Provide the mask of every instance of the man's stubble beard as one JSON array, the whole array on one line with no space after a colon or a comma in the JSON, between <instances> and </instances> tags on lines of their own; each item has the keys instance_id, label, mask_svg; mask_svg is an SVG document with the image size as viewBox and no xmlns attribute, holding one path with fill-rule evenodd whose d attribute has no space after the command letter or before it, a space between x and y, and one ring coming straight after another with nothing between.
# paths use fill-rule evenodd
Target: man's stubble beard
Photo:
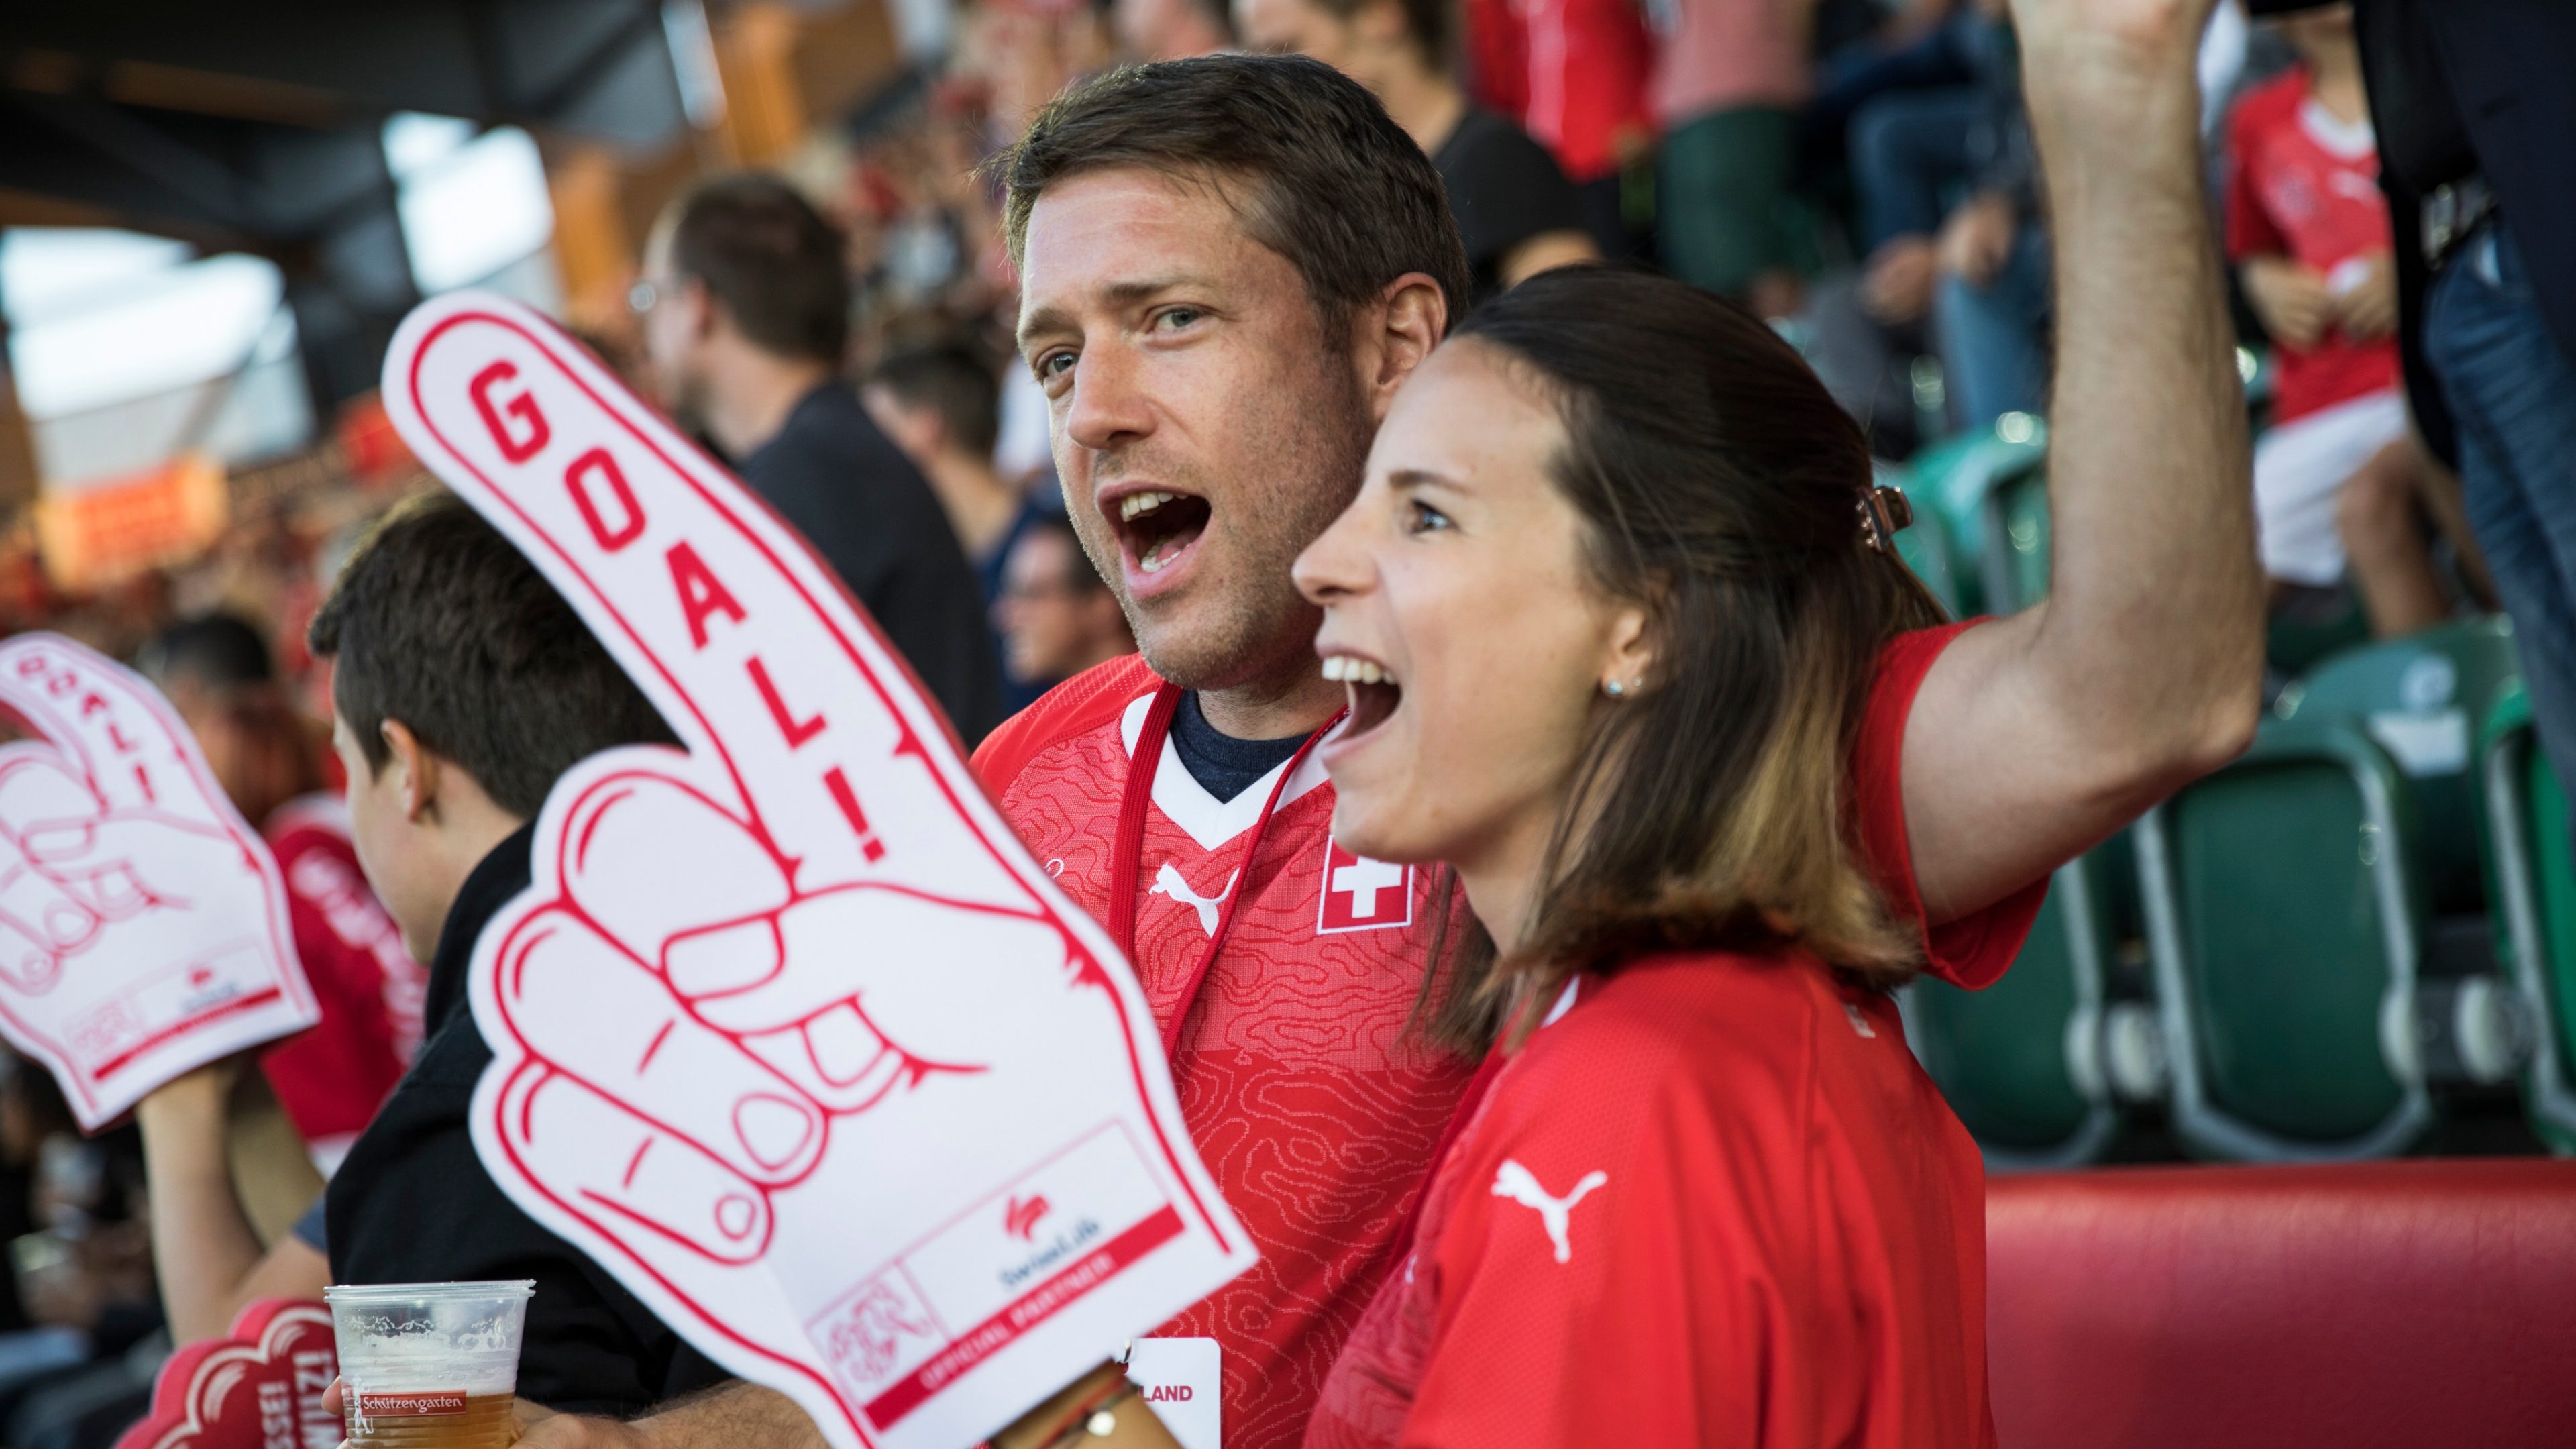
<instances>
[{"instance_id":1,"label":"man's stubble beard","mask_svg":"<svg viewBox=\"0 0 2576 1449\"><path fill-rule=\"evenodd\" d=\"M1157 676L1190 691L1223 691L1281 680L1314 667L1313 643L1321 612L1305 601L1290 575L1295 560L1345 509L1360 488L1376 424L1355 375L1342 366L1329 366L1335 395L1317 399L1311 408L1266 407L1265 418L1278 424L1279 447L1249 447L1248 456L1277 460L1263 468L1279 481L1268 489L1235 488L1228 510L1227 535L1241 545L1233 562L1243 576L1220 592L1212 575L1193 582L1203 610L1216 610L1178 638L1171 627L1156 627L1127 596L1114 532L1104 540L1109 556L1100 571L1115 592L1142 654ZM1082 545L1097 568L1104 562L1086 534Z\"/></svg>"}]
</instances>

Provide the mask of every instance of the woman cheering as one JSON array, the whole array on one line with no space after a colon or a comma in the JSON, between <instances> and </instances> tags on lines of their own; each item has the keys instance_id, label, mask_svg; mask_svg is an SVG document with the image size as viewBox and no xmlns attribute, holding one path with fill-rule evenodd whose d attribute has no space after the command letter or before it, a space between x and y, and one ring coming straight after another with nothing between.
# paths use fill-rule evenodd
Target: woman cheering
<instances>
[{"instance_id":1,"label":"woman cheering","mask_svg":"<svg viewBox=\"0 0 2576 1449\"><path fill-rule=\"evenodd\" d=\"M1909 1054L1890 989L1922 970L1981 985L2011 961L2049 871L2167 790L2241 749L2258 709L2260 591L2247 529L2241 429L2198 192L2189 55L2207 0L2032 0L2021 7L2040 136L2058 180L2060 597L2007 622L1950 627L1893 551L1890 501L1874 491L1863 439L1789 347L1749 314L1673 281L1577 268L1539 276L1474 313L1396 396L1355 504L1299 561L1299 585L1325 612L1317 652L1351 691L1350 722L1321 750L1337 791L1336 839L1366 858L1449 865L1476 919L1425 998L1429 1028L1460 1044L1500 1035L1505 1063L1428 1184L1412 1251L1352 1333L1309 1428L1309 1446L1987 1444L1982 1169L1975 1147ZM2134 703L2066 641L2117 616L2150 633L2195 610L2206 681L2183 697ZM2077 580L2071 565L2106 557L2118 508L2203 508L2200 559L2149 559L2166 592L2135 588L2135 557ZM2109 487L2123 457L2176 483L2152 504ZM2113 736L2154 749L2156 767L2086 757ZM2087 779L2149 780L2118 795Z\"/></svg>"}]
</instances>

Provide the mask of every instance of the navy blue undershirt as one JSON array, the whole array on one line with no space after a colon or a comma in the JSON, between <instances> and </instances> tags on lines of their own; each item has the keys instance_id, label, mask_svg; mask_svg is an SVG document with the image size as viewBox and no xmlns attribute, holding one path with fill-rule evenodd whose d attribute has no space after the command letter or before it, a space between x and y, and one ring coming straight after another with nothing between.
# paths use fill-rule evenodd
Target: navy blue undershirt
<instances>
[{"instance_id":1,"label":"navy blue undershirt","mask_svg":"<svg viewBox=\"0 0 2576 1449\"><path fill-rule=\"evenodd\" d=\"M1307 738L1304 734L1274 739L1241 740L1221 732L1204 718L1196 691L1184 694L1174 716L1170 735L1177 754L1193 778L1218 801L1230 801L1294 755Z\"/></svg>"}]
</instances>

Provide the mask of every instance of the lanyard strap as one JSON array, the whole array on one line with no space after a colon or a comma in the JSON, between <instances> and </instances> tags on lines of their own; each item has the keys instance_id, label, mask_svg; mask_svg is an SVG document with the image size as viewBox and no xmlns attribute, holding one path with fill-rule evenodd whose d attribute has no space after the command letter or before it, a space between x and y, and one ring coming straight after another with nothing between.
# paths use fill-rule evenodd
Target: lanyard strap
<instances>
[{"instance_id":1,"label":"lanyard strap","mask_svg":"<svg viewBox=\"0 0 2576 1449\"><path fill-rule=\"evenodd\" d=\"M1137 959L1136 924L1146 813L1159 763L1184 691L1167 682L1160 687L1141 727L1123 790L1114 848L1109 927L1132 963ZM1341 711L1307 738L1280 771L1250 832L1236 882L1167 1022L1162 1026L1162 1043L1167 1060L1175 1054L1183 1026L1207 978L1243 898L1251 893L1251 874L1263 838L1287 785L1317 745L1344 717Z\"/></svg>"}]
</instances>

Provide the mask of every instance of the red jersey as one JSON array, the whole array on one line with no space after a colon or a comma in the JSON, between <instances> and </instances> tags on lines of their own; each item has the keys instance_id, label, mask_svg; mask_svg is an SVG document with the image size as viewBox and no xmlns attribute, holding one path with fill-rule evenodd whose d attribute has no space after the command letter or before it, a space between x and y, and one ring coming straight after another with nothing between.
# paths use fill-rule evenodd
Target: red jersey
<instances>
[{"instance_id":1,"label":"red jersey","mask_svg":"<svg viewBox=\"0 0 2576 1449\"><path fill-rule=\"evenodd\" d=\"M1306 1441L1310 1449L1532 1445L1991 1446L1984 1354L1983 1169L1975 1146L1911 1056L1892 1000L1844 981L1811 957L1701 953L1652 956L1577 982L1498 1078L1436 1174L1411 1257L1370 1306L1327 1382ZM1956 626L1902 636L1885 651L1860 734L1853 776L1856 836L1892 904L1919 917L1897 769L1911 697ZM2045 889L2043 882L1924 938L1932 971L1955 981L1990 982L2017 952Z\"/></svg>"},{"instance_id":2,"label":"red jersey","mask_svg":"<svg viewBox=\"0 0 2576 1449\"><path fill-rule=\"evenodd\" d=\"M1428 959L1430 871L1358 859L1330 842L1333 791L1310 756L1282 786L1283 764L1227 802L1200 787L1167 740L1156 765L1137 878L1135 968L1161 1025L1186 1009L1171 1070L1190 1133L1210 1172L1263 1256L1252 1270L1159 1332L1174 1337L1213 1337L1221 1344L1223 1441L1232 1449L1295 1445L1327 1369L1377 1283L1475 1063L1436 1052L1404 1032ZM1133 655L1080 674L1001 727L976 751L974 765L1021 838L1075 901L1105 920L1119 862L1111 858L1131 755L1160 681ZM1241 895L1221 952L1193 1001L1181 1000L1228 900ZM1276 784L1279 801L1249 862L1245 849Z\"/></svg>"},{"instance_id":3,"label":"red jersey","mask_svg":"<svg viewBox=\"0 0 2576 1449\"><path fill-rule=\"evenodd\" d=\"M2311 97L2307 70L2297 67L2243 96L2230 119L2228 133L2229 176L2226 224L2229 256L2235 262L2262 255L2284 256L2326 275L2330 288L2339 288L2393 244L2388 208L2377 183L2378 159L2369 123L2341 123ZM2276 345L2278 368L2275 420L2286 421L2355 398L2395 388L2400 380L2396 339L2356 342L2333 330L2308 350Z\"/></svg>"},{"instance_id":4,"label":"red jersey","mask_svg":"<svg viewBox=\"0 0 2576 1449\"><path fill-rule=\"evenodd\" d=\"M333 1166L391 1091L420 1048L427 972L404 949L398 929L365 882L349 839L344 807L336 797L314 794L289 803L270 818L264 832L287 886L291 927L299 958L322 1012L318 1025L269 1050L261 1063L281 1104L319 1160Z\"/></svg>"},{"instance_id":5,"label":"red jersey","mask_svg":"<svg viewBox=\"0 0 2576 1449\"><path fill-rule=\"evenodd\" d=\"M1641 9L1629 0L1522 0L1527 71L1525 128L1554 154L1570 179L1580 184L1613 175L1621 166L1615 140L1623 130L1650 139L1656 129L1647 94L1656 58Z\"/></svg>"}]
</instances>

